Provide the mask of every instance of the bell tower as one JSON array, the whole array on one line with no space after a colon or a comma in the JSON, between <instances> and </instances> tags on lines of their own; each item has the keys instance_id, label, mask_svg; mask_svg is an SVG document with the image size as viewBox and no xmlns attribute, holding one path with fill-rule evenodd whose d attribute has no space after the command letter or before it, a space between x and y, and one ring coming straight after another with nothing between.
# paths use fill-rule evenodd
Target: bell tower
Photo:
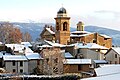
<instances>
[{"instance_id":1,"label":"bell tower","mask_svg":"<svg viewBox=\"0 0 120 80\"><path fill-rule=\"evenodd\" d=\"M79 23L78 21L77 27L77 31L84 31L84 23L80 21Z\"/></svg>"},{"instance_id":2,"label":"bell tower","mask_svg":"<svg viewBox=\"0 0 120 80\"><path fill-rule=\"evenodd\" d=\"M63 6L62 9L61 7L57 13L57 17L53 19L57 20L56 21L56 30L55 34L56 42L60 43L61 44L67 44L70 40L70 21L69 23L70 17L67 16L67 12L65 8Z\"/></svg>"}]
</instances>

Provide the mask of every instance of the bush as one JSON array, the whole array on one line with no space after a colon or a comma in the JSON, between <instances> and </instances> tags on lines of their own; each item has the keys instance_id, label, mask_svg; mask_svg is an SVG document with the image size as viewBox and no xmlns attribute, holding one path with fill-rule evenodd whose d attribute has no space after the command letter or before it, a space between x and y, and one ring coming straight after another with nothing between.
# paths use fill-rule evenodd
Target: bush
<instances>
[{"instance_id":1,"label":"bush","mask_svg":"<svg viewBox=\"0 0 120 80\"><path fill-rule=\"evenodd\" d=\"M80 76L77 75L73 75L73 74L72 75L49 75L49 76L47 75L36 76L36 75L28 75L26 76L24 75L24 77L22 76L21 78L20 76L15 77L16 79L23 80L23 78L24 78L24 80L77 80L80 79ZM11 78L6 78L4 80L14 79L12 76ZM2 80L3 80L3 79Z\"/></svg>"},{"instance_id":2,"label":"bush","mask_svg":"<svg viewBox=\"0 0 120 80\"><path fill-rule=\"evenodd\" d=\"M80 79L80 76L76 75L64 75L54 76L50 75L52 76L46 76L34 77L25 77L24 80L76 80Z\"/></svg>"}]
</instances>

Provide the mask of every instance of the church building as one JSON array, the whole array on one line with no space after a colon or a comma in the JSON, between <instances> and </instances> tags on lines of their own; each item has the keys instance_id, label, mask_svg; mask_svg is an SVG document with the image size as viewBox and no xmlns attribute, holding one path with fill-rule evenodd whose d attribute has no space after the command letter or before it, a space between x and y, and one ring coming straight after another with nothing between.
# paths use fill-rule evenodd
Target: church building
<instances>
[{"instance_id":1,"label":"church building","mask_svg":"<svg viewBox=\"0 0 120 80\"><path fill-rule=\"evenodd\" d=\"M112 38L106 35L100 34L96 32L94 33L89 32L85 31L84 30L84 23L80 21L81 22L78 22L76 31L70 32L70 18L67 14L67 12L65 8L63 7L61 7L57 13L57 16L54 18L56 23L55 25L55 29L54 31L50 29L46 28L48 29L45 28L42 32L41 35L41 39L46 40L52 41L62 44L66 45L68 44L80 42L85 44L86 43L95 43L105 47L110 48L112 47ZM49 40L48 37L51 37Z\"/></svg>"}]
</instances>

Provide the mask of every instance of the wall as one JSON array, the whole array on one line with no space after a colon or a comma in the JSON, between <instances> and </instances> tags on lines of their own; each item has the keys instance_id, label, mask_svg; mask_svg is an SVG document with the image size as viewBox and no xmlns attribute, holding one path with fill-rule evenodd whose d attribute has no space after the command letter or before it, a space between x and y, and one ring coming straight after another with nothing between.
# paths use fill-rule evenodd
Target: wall
<instances>
[{"instance_id":1,"label":"wall","mask_svg":"<svg viewBox=\"0 0 120 80\"><path fill-rule=\"evenodd\" d=\"M37 67L37 60L29 60L28 65L29 66L31 67L28 67L28 72L31 73L33 72L33 69Z\"/></svg>"},{"instance_id":2,"label":"wall","mask_svg":"<svg viewBox=\"0 0 120 80\"><path fill-rule=\"evenodd\" d=\"M41 37L42 39L49 40L51 41L55 39L55 36L50 33L46 30L42 32Z\"/></svg>"},{"instance_id":3,"label":"wall","mask_svg":"<svg viewBox=\"0 0 120 80\"><path fill-rule=\"evenodd\" d=\"M20 66L20 62L18 61L19 62L15 62L15 66L12 65L12 61L5 61L5 69L9 72L13 72L13 69L17 70L16 71L16 73L20 73L20 69L23 69L23 73L26 72L24 73L28 73L28 62L26 61L23 62L23 66L21 68Z\"/></svg>"},{"instance_id":4,"label":"wall","mask_svg":"<svg viewBox=\"0 0 120 80\"><path fill-rule=\"evenodd\" d=\"M120 64L119 57L120 59L120 55L113 50L110 50L105 56L107 61L109 61L109 63L114 64ZM117 54L117 58L115 58L115 54ZM116 61L116 62L115 63L115 61Z\"/></svg>"},{"instance_id":5,"label":"wall","mask_svg":"<svg viewBox=\"0 0 120 80\"><path fill-rule=\"evenodd\" d=\"M88 59L101 60L105 59L104 58L104 54L100 52L94 51L96 50L91 50L87 48L81 48L80 51L80 53L77 53L77 49L75 49L75 54L78 54L78 56L81 54L83 55L83 58ZM79 58L80 57L78 57L78 58Z\"/></svg>"},{"instance_id":6,"label":"wall","mask_svg":"<svg viewBox=\"0 0 120 80\"><path fill-rule=\"evenodd\" d=\"M106 38L98 34L97 37L97 44L101 45L102 46L106 46L104 47L111 48L112 46L112 38L110 38L104 39Z\"/></svg>"},{"instance_id":7,"label":"wall","mask_svg":"<svg viewBox=\"0 0 120 80\"><path fill-rule=\"evenodd\" d=\"M90 70L89 66L91 65L87 64L85 65L84 63L83 65L81 64L64 64L63 69L65 74L66 73L80 73L82 71L89 71ZM82 65L81 66L81 70L78 70L78 65Z\"/></svg>"},{"instance_id":8,"label":"wall","mask_svg":"<svg viewBox=\"0 0 120 80\"><path fill-rule=\"evenodd\" d=\"M64 58L62 54L61 53L60 49L58 48L55 48L51 49L47 50L49 49L43 49L42 53L40 54L42 55L44 59L43 60L43 73L46 74L50 75L51 74L62 74L63 70L63 58Z\"/></svg>"}]
</instances>

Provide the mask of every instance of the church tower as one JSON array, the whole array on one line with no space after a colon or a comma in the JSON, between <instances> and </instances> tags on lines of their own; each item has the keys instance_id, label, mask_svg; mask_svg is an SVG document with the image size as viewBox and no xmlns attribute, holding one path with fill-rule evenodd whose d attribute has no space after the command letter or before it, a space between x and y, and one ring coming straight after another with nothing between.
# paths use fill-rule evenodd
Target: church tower
<instances>
[{"instance_id":1,"label":"church tower","mask_svg":"<svg viewBox=\"0 0 120 80\"><path fill-rule=\"evenodd\" d=\"M63 6L62 9L61 7L57 13L57 17L53 19L57 20L56 21L56 30L55 34L56 42L60 43L61 44L67 44L70 40L70 21L69 23L70 17L67 16L67 12L65 8Z\"/></svg>"},{"instance_id":2,"label":"church tower","mask_svg":"<svg viewBox=\"0 0 120 80\"><path fill-rule=\"evenodd\" d=\"M79 23L78 21L77 27L77 31L84 31L84 23L80 21Z\"/></svg>"}]
</instances>

